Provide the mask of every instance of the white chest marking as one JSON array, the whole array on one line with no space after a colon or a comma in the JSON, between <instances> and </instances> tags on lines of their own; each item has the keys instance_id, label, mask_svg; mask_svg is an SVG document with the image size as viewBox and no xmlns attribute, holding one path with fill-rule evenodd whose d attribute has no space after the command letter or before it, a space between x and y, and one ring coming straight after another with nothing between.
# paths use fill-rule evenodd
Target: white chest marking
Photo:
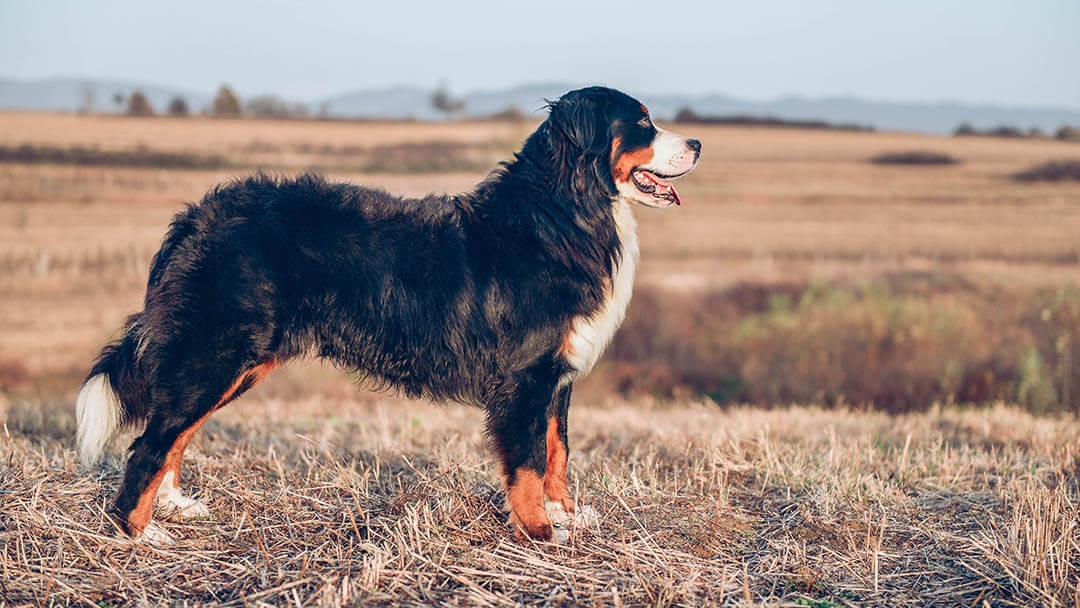
<instances>
[{"instance_id":1,"label":"white chest marking","mask_svg":"<svg viewBox=\"0 0 1080 608\"><path fill-rule=\"evenodd\" d=\"M577 378L586 375L593 367L611 341L623 320L631 297L634 278L639 255L639 244L636 232L636 222L631 212L630 205L625 199L619 198L614 204L614 215L618 237L621 245L621 258L611 281L610 289L604 302L596 312L589 316L578 317L574 319L564 354L574 371L564 375L559 384L565 385Z\"/></svg>"}]
</instances>

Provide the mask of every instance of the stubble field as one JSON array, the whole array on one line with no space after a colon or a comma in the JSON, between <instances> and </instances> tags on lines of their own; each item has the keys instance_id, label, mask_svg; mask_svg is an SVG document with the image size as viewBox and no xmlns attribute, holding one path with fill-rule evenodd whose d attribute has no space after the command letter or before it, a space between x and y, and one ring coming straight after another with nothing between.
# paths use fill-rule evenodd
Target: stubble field
<instances>
[{"instance_id":1,"label":"stubble field","mask_svg":"<svg viewBox=\"0 0 1080 608\"><path fill-rule=\"evenodd\" d=\"M576 499L599 514L562 546L519 543L506 528L497 468L481 432L480 412L359 392L338 372L307 361L288 366L209 421L193 442L182 482L212 508L210 520L163 523L179 543L162 549L117 543L101 514L118 481L126 436L116 443L103 471L80 471L72 447L74 390L98 348L140 304L149 261L172 214L215 184L258 167L289 173L315 167L331 176L406 194L466 190L534 128L535 123L495 122L446 124L170 119L0 113L0 146L85 147L96 158L130 150L178 153L218 169L190 169L25 162L0 162L0 596L7 605L265 604L269 605L410 604L505 605L1080 606L1080 465L1075 454L1080 422L1069 412L1037 417L1012 405L944 405L893 417L860 406L826 403L728 405L685 391L665 400L618 391L617 362L609 361L578 389L570 417L571 481ZM1015 183L1008 175L1044 161L1080 157L1080 146L1063 142L677 125L704 142L703 164L679 184L682 208L637 212L643 251L637 286L654 306L751 282L766 286L812 281L874 284L896 275L930 275L970 285L979 294L1076 287L1080 272L1080 183ZM947 167L878 166L867 161L879 153L906 150L936 150L964 160ZM631 322L654 310L632 307Z\"/></svg>"}]
</instances>

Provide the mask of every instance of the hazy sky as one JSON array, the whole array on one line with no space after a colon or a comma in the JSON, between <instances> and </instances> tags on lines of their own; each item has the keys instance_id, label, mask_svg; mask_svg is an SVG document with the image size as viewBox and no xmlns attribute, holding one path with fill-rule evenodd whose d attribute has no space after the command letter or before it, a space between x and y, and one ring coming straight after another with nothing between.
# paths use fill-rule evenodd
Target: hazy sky
<instances>
[{"instance_id":1,"label":"hazy sky","mask_svg":"<svg viewBox=\"0 0 1080 608\"><path fill-rule=\"evenodd\" d=\"M721 93L748 98L853 95L880 100L913 101L943 100L1080 108L1080 0L835 0L651 2L592 3L585 1L512 2L444 1L325 2L158 0L120 1L0 0L0 77L31 79L58 76L117 78L208 92L227 81L245 95L272 92L306 102L353 89L409 84L433 87L444 80L454 93L544 80L607 84L640 93Z\"/></svg>"}]
</instances>

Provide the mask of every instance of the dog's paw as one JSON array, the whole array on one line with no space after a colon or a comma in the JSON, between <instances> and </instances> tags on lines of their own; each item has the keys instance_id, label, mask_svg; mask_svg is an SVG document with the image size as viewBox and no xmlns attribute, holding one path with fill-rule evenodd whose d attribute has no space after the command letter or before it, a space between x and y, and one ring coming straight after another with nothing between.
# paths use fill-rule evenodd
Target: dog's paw
<instances>
[{"instance_id":1,"label":"dog's paw","mask_svg":"<svg viewBox=\"0 0 1080 608\"><path fill-rule=\"evenodd\" d=\"M186 507L180 508L177 514L181 520L187 520L205 518L209 517L210 513L208 506L198 500L189 498L190 502Z\"/></svg>"},{"instance_id":2,"label":"dog's paw","mask_svg":"<svg viewBox=\"0 0 1080 608\"><path fill-rule=\"evenodd\" d=\"M568 513L559 502L545 502L545 509L553 525L555 543L564 544L569 541L572 532L591 527L596 527L599 522L598 513L590 506L580 506L572 513Z\"/></svg>"},{"instance_id":3,"label":"dog's paw","mask_svg":"<svg viewBox=\"0 0 1080 608\"><path fill-rule=\"evenodd\" d=\"M136 544L142 544L154 546L162 546L174 544L174 540L163 528L151 520L142 533L130 541Z\"/></svg>"},{"instance_id":4,"label":"dog's paw","mask_svg":"<svg viewBox=\"0 0 1080 608\"><path fill-rule=\"evenodd\" d=\"M159 490L156 500L156 504L163 514L179 518L181 520L186 520L209 517L210 513L209 508L203 503L195 499L183 495L175 488Z\"/></svg>"}]
</instances>

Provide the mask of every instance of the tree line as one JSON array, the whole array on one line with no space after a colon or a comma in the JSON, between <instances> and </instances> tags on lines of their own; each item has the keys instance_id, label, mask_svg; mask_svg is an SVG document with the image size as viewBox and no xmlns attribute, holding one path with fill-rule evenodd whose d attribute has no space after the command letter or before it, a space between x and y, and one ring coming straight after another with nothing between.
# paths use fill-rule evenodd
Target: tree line
<instances>
[{"instance_id":1,"label":"tree line","mask_svg":"<svg viewBox=\"0 0 1080 608\"><path fill-rule=\"evenodd\" d=\"M247 116L273 118L307 118L311 116L305 104L290 102L274 95L268 94L257 96L244 100L227 84L222 84L216 93L209 106L203 110L203 114L217 117L232 118ZM121 93L114 94L113 101L119 107L123 107L123 113L130 116L156 116L158 112L148 97L143 91L136 89L125 98ZM177 117L185 117L191 115L193 111L186 99L181 96L175 96L168 103L161 114ZM319 116L325 116L327 109L325 103L320 110Z\"/></svg>"}]
</instances>

